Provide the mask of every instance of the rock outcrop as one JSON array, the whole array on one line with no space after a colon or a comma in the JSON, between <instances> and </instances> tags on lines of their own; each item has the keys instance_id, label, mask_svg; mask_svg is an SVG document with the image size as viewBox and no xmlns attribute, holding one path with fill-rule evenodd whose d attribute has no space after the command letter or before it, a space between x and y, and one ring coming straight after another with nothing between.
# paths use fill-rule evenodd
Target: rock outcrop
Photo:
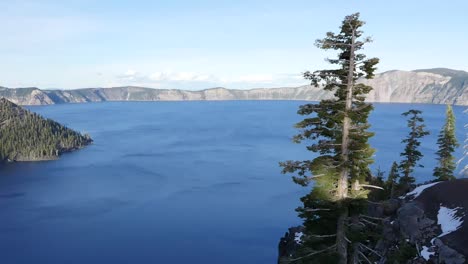
<instances>
[{"instance_id":1,"label":"rock outcrop","mask_svg":"<svg viewBox=\"0 0 468 264\"><path fill-rule=\"evenodd\" d=\"M362 81L375 89L369 93L368 100L375 102L390 102L413 103L430 103L441 104L446 103L464 105L468 105L468 73L463 71L458 71L440 68L434 69L411 71L392 71L379 74L374 79Z\"/></svg>"},{"instance_id":2,"label":"rock outcrop","mask_svg":"<svg viewBox=\"0 0 468 264\"><path fill-rule=\"evenodd\" d=\"M418 217L413 216L411 221L415 222L414 230L403 233L416 244L420 246L422 254L428 252L427 255L437 263L464 263L468 257L468 221L465 221L468 214L468 179L461 179L453 181L442 182L424 190L418 197L411 201L406 203L398 212L398 220L401 226L405 225L409 222L402 219L411 215L411 210L405 213L401 210L407 206L413 206L424 213Z\"/></svg>"},{"instance_id":3,"label":"rock outcrop","mask_svg":"<svg viewBox=\"0 0 468 264\"><path fill-rule=\"evenodd\" d=\"M13 102L22 105L42 105L68 103L100 102L107 101L173 101L196 100L300 100L315 101L332 97L331 93L309 85L299 87L263 88L243 90L229 89L220 87L196 91L172 89L156 89L131 86L107 88L91 88L71 90L41 90L37 88L21 88L11 89L0 86L0 97L4 97ZM440 68L434 69L411 71L391 71L378 74L371 80L362 80L361 82L371 85L374 89L368 96L368 101L375 102L408 103L424 103L468 105L468 72Z\"/></svg>"},{"instance_id":4,"label":"rock outcrop","mask_svg":"<svg viewBox=\"0 0 468 264\"><path fill-rule=\"evenodd\" d=\"M302 226L298 226L296 227L292 227L287 230L289 231L285 233L284 237L281 238L278 248L279 252L279 256L278 263L280 264L287 263L289 262L289 258L287 258L296 252L300 245L302 236L303 236L304 227Z\"/></svg>"},{"instance_id":5,"label":"rock outcrop","mask_svg":"<svg viewBox=\"0 0 468 264\"><path fill-rule=\"evenodd\" d=\"M383 257L379 263L395 263L394 256L403 252L403 247L410 248L414 255L403 262L395 262L412 264L421 263L434 263L457 264L468 263L468 220L468 179L458 179L458 180L422 185L415 191L399 199L392 199L379 204L371 204L369 212L371 216L383 219L382 226L381 239L373 246L373 250ZM293 235L300 227L294 227L280 241L279 261L284 259L293 254L300 244Z\"/></svg>"}]
</instances>

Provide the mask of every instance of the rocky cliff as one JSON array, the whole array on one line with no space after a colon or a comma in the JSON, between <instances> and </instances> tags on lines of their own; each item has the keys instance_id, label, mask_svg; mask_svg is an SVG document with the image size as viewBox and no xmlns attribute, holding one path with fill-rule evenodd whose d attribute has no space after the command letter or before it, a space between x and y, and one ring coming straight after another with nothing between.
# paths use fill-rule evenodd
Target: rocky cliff
<instances>
[{"instance_id":1,"label":"rocky cliff","mask_svg":"<svg viewBox=\"0 0 468 264\"><path fill-rule=\"evenodd\" d=\"M65 103L100 102L105 101L172 101L195 100L305 100L314 101L330 97L330 93L318 88L307 85L298 87L266 88L243 90L228 89L220 87L196 91L192 91L173 89L156 89L132 86L105 88L93 88L70 90L41 90L37 88L22 88L10 89L0 86L0 97L4 97L18 104L25 105L43 105ZM447 103L461 105L468 105L468 72L439 68L434 69L411 71L391 71L375 75L374 79L361 81L375 87L368 97L369 102L418 103L434 103L438 104Z\"/></svg>"},{"instance_id":2,"label":"rocky cliff","mask_svg":"<svg viewBox=\"0 0 468 264\"><path fill-rule=\"evenodd\" d=\"M368 100L375 102L391 102L414 103L434 103L439 104L448 103L462 105L468 105L468 72L451 70L449 69L438 68L434 69L411 71L392 71L379 74L373 79L362 81L375 88L369 95Z\"/></svg>"}]
</instances>

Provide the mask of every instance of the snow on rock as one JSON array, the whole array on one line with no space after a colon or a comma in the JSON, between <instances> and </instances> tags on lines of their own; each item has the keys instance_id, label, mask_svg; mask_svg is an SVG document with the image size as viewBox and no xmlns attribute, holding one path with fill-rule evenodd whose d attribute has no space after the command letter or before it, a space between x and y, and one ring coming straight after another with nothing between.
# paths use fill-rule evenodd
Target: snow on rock
<instances>
[{"instance_id":1,"label":"snow on rock","mask_svg":"<svg viewBox=\"0 0 468 264\"><path fill-rule=\"evenodd\" d=\"M297 244L301 244L302 242L302 238L304 234L302 233L304 232L297 232L295 233L295 237L294 239Z\"/></svg>"},{"instance_id":2,"label":"snow on rock","mask_svg":"<svg viewBox=\"0 0 468 264\"><path fill-rule=\"evenodd\" d=\"M460 228L463 223L463 220L464 216L457 216L457 211L463 208L459 207L452 209L448 208L441 205L437 217L438 223L441 227L442 232L443 233L438 236L440 237L444 236Z\"/></svg>"},{"instance_id":3,"label":"snow on rock","mask_svg":"<svg viewBox=\"0 0 468 264\"><path fill-rule=\"evenodd\" d=\"M429 257L435 254L435 252L430 252L429 249L431 248L424 246L423 245L422 252L421 250L420 255L427 261L431 258Z\"/></svg>"},{"instance_id":4,"label":"snow on rock","mask_svg":"<svg viewBox=\"0 0 468 264\"><path fill-rule=\"evenodd\" d=\"M421 185L417 187L412 191L403 196L399 197L402 199L406 198L407 197L413 197L413 199L417 198L424 190L437 184L441 182L435 182L433 183L432 183Z\"/></svg>"}]
</instances>

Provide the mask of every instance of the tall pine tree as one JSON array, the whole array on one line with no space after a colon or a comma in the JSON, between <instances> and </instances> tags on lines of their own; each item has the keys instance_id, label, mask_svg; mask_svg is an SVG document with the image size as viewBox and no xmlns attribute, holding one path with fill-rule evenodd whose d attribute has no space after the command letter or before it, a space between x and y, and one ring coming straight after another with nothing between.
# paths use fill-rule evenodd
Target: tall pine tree
<instances>
[{"instance_id":1,"label":"tall pine tree","mask_svg":"<svg viewBox=\"0 0 468 264\"><path fill-rule=\"evenodd\" d=\"M306 229L304 247L295 261L306 260L307 263L335 263L346 264L353 253L349 253L349 249L355 248L348 231L349 216L354 212L353 201L366 198L367 192L362 187L368 187L366 180L371 174L369 167L374 152L367 140L374 135L369 130L368 117L373 108L371 104L365 102L365 96L372 88L356 81L360 78L373 78L378 58L366 59L365 55L359 52L370 39L362 36L361 28L365 23L359 19L359 12L345 17L338 33L328 32L325 38L316 41L316 47L327 50L334 50L338 52L337 58L327 60L335 69L305 72L303 76L316 86L323 86L324 90L334 92L334 98L321 101L317 104L308 104L300 106L298 114L308 116L295 126L302 132L294 137L294 141L298 143L306 140L311 142L307 149L320 155L312 160L296 161L287 161L280 164L284 173L296 173L293 179L296 183L306 186L313 181L314 185L309 195L302 198L303 207L298 208L299 214L303 219Z\"/></svg>"},{"instance_id":2,"label":"tall pine tree","mask_svg":"<svg viewBox=\"0 0 468 264\"><path fill-rule=\"evenodd\" d=\"M405 147L404 152L400 153L403 158L399 166L403 174L400 179L400 184L402 185L403 191L408 191L411 185L415 182L415 178L412 175L415 166L424 167L417 162L424 156L419 150L420 143L419 139L429 134L429 132L425 130L424 119L421 117L422 111L412 109L408 111L403 113L402 115L409 118L406 125L410 128L410 132L408 136L401 142L406 144Z\"/></svg>"},{"instance_id":3,"label":"tall pine tree","mask_svg":"<svg viewBox=\"0 0 468 264\"><path fill-rule=\"evenodd\" d=\"M455 158L452 154L459 145L456 138L455 131L455 117L451 105L447 105L446 114L446 121L438 137L437 143L439 147L438 151L436 153L438 157L438 166L434 170L434 176L442 181L451 180L455 179L454 172L456 167Z\"/></svg>"}]
</instances>

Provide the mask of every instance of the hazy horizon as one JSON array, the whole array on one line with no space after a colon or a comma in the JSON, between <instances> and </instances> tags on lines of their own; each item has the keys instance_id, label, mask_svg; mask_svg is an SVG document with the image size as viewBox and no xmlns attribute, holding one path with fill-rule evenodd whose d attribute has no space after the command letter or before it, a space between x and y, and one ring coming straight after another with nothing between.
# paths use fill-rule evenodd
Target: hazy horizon
<instances>
[{"instance_id":1,"label":"hazy horizon","mask_svg":"<svg viewBox=\"0 0 468 264\"><path fill-rule=\"evenodd\" d=\"M310 84L305 80L303 84L287 86L274 86L264 87L234 88L223 86L218 86L208 87L196 89L186 89L174 87L173 88L167 87L163 87L165 88L147 86L131 85L110 86L104 87L101 86L87 87L68 88L64 87L39 87L35 86L23 87L7 87L0 85L2 87L13 89L34 88L38 88L42 90L68 90L91 89L105 89L125 87L131 87L144 88L155 89L178 90L195 91L199 91L219 88L241 90L267 89L282 88L292 88ZM468 71L456 69L451 69L443 67L437 67L435 68L426 69L422 69L408 70L411 71L419 71L435 69L446 69L458 71L463 71L468 73ZM397 71L402 71L398 69L393 69L383 72L378 72L375 74L380 74L388 72Z\"/></svg>"}]
</instances>

